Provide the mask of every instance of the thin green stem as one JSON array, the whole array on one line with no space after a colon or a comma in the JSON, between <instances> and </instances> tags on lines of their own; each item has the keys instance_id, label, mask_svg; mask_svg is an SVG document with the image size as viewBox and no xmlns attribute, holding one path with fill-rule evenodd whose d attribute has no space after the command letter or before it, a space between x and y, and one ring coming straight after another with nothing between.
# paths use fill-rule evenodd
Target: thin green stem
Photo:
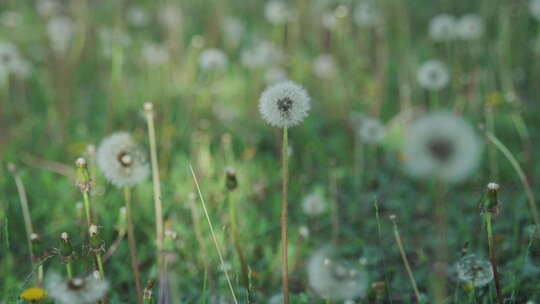
<instances>
[{"instance_id":1,"label":"thin green stem","mask_svg":"<svg viewBox=\"0 0 540 304\"><path fill-rule=\"evenodd\" d=\"M518 162L508 148L491 133L487 132L486 134L488 139L496 146L507 159L510 163L516 172L525 190L532 216L536 226L537 234L540 233L538 230L540 227L540 217L537 209L533 192L526 176L524 172Z\"/></svg>"},{"instance_id":2,"label":"thin green stem","mask_svg":"<svg viewBox=\"0 0 540 304\"><path fill-rule=\"evenodd\" d=\"M210 230L216 249L219 258L224 272L235 304L238 304L232 284L227 269L226 270L224 259L222 254L211 222L202 193L199 186L193 167L189 165L190 170L196 186L203 208Z\"/></svg>"},{"instance_id":3,"label":"thin green stem","mask_svg":"<svg viewBox=\"0 0 540 304\"><path fill-rule=\"evenodd\" d=\"M407 257L405 253L404 249L396 221L394 219L393 221L394 235L404 264L411 284L417 301L419 303L421 303L421 299L420 294L418 290L417 284L414 277Z\"/></svg>"},{"instance_id":4,"label":"thin green stem","mask_svg":"<svg viewBox=\"0 0 540 304\"><path fill-rule=\"evenodd\" d=\"M23 217L26 233L28 249L29 249L32 268L35 268L33 245L32 246L31 235L35 232L32 225L30 213L28 204L28 200L24 186L24 185L18 173L14 172L13 175L17 189L20 200L21 207L23 215Z\"/></svg>"},{"instance_id":5,"label":"thin green stem","mask_svg":"<svg viewBox=\"0 0 540 304\"><path fill-rule=\"evenodd\" d=\"M131 203L131 191L129 187L124 187L124 197L126 208L127 227L128 241L131 260L131 264L135 286L137 299L137 303L142 304L142 293L139 269L137 258L136 244L134 232Z\"/></svg>"},{"instance_id":6,"label":"thin green stem","mask_svg":"<svg viewBox=\"0 0 540 304\"><path fill-rule=\"evenodd\" d=\"M72 268L71 263L66 263L66 270L68 279L71 280L73 277L72 272Z\"/></svg>"},{"instance_id":7,"label":"thin green stem","mask_svg":"<svg viewBox=\"0 0 540 304\"><path fill-rule=\"evenodd\" d=\"M92 216L90 206L90 201L88 191L83 191L83 201L85 213L86 221L88 227L90 227L90 226L92 222L91 218Z\"/></svg>"},{"instance_id":8,"label":"thin green stem","mask_svg":"<svg viewBox=\"0 0 540 304\"><path fill-rule=\"evenodd\" d=\"M289 293L288 262L288 237L287 233L288 211L288 181L289 177L288 166L288 128L284 126L283 131L282 156L282 177L283 183L282 194L281 217L281 236L282 258L282 278L283 300L284 304L290 304Z\"/></svg>"},{"instance_id":9,"label":"thin green stem","mask_svg":"<svg viewBox=\"0 0 540 304\"><path fill-rule=\"evenodd\" d=\"M497 265L496 254L493 237L492 222L492 216L489 211L484 214L488 239L488 246L490 257L491 262L494 275L495 287L496 285L497 300L498 304L503 304L504 302L501 289L499 277L497 269Z\"/></svg>"}]
</instances>

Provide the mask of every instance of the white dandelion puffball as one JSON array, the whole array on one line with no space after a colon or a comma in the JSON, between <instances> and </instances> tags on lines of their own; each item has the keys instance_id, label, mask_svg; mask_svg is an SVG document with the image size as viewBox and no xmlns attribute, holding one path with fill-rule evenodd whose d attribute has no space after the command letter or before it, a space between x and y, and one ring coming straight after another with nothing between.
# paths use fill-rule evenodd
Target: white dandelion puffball
<instances>
[{"instance_id":1,"label":"white dandelion puffball","mask_svg":"<svg viewBox=\"0 0 540 304\"><path fill-rule=\"evenodd\" d=\"M143 58L148 65L153 66L158 66L163 65L169 62L170 57L169 52L166 46L164 45L148 42L143 44L141 52Z\"/></svg>"},{"instance_id":2,"label":"white dandelion puffball","mask_svg":"<svg viewBox=\"0 0 540 304\"><path fill-rule=\"evenodd\" d=\"M326 79L334 77L337 73L337 68L336 63L332 55L328 54L324 54L319 56L314 60L313 65L313 71L316 76Z\"/></svg>"},{"instance_id":3,"label":"white dandelion puffball","mask_svg":"<svg viewBox=\"0 0 540 304\"><path fill-rule=\"evenodd\" d=\"M439 90L443 88L449 83L450 77L448 70L445 64L438 60L429 60L421 65L417 72L417 79L421 87L426 88L424 89L435 91Z\"/></svg>"},{"instance_id":4,"label":"white dandelion puffball","mask_svg":"<svg viewBox=\"0 0 540 304\"><path fill-rule=\"evenodd\" d=\"M368 281L366 272L350 263L339 259L334 248L328 247L324 247L315 252L310 258L307 264L307 272L309 285L317 295L325 299L337 301L350 300L365 296L368 286Z\"/></svg>"},{"instance_id":5,"label":"white dandelion puffball","mask_svg":"<svg viewBox=\"0 0 540 304\"><path fill-rule=\"evenodd\" d=\"M265 72L264 78L267 85L271 85L283 82L288 80L287 72L282 68L277 66L273 66L273 67L268 68Z\"/></svg>"},{"instance_id":6,"label":"white dandelion puffball","mask_svg":"<svg viewBox=\"0 0 540 304\"><path fill-rule=\"evenodd\" d=\"M259 109L262 116L270 125L278 127L289 127L297 125L306 118L310 109L310 98L307 92L299 85L291 81L287 81L267 87L261 95L259 103Z\"/></svg>"},{"instance_id":7,"label":"white dandelion puffball","mask_svg":"<svg viewBox=\"0 0 540 304\"><path fill-rule=\"evenodd\" d=\"M284 1L278 0L272 0L265 3L264 14L268 22L275 25L279 25L287 23L291 19L292 15L291 14L291 10Z\"/></svg>"},{"instance_id":8,"label":"white dandelion puffball","mask_svg":"<svg viewBox=\"0 0 540 304\"><path fill-rule=\"evenodd\" d=\"M281 293L277 293L279 294L276 294L271 297L270 298L267 303L270 304L282 304L284 303L283 298L283 294Z\"/></svg>"},{"instance_id":9,"label":"white dandelion puffball","mask_svg":"<svg viewBox=\"0 0 540 304\"><path fill-rule=\"evenodd\" d=\"M0 80L4 79L11 75L21 78L27 78L30 74L32 66L30 62L21 57L17 47L13 44L8 42L0 42Z\"/></svg>"},{"instance_id":10,"label":"white dandelion puffball","mask_svg":"<svg viewBox=\"0 0 540 304\"><path fill-rule=\"evenodd\" d=\"M493 280L494 275L491 263L488 260L480 258L473 254L469 254L461 258L454 266L453 272L454 272L458 281L465 283L472 284L476 287L481 287L487 284Z\"/></svg>"},{"instance_id":11,"label":"white dandelion puffball","mask_svg":"<svg viewBox=\"0 0 540 304\"><path fill-rule=\"evenodd\" d=\"M227 56L222 50L218 49L206 49L201 52L199 59L199 65L201 69L206 71L211 70L223 70L226 66L228 61Z\"/></svg>"},{"instance_id":12,"label":"white dandelion puffball","mask_svg":"<svg viewBox=\"0 0 540 304\"><path fill-rule=\"evenodd\" d=\"M371 144L378 143L382 141L385 135L385 127L378 119L366 117L360 120L357 132L360 141L366 143Z\"/></svg>"},{"instance_id":13,"label":"white dandelion puffball","mask_svg":"<svg viewBox=\"0 0 540 304\"><path fill-rule=\"evenodd\" d=\"M103 172L106 178L114 185L118 187L131 187L146 179L149 173L149 168L145 156L128 133L120 132L112 135L104 139L97 150L97 163L99 167Z\"/></svg>"},{"instance_id":14,"label":"white dandelion puffball","mask_svg":"<svg viewBox=\"0 0 540 304\"><path fill-rule=\"evenodd\" d=\"M327 204L325 197L323 195L322 191L316 190L304 197L302 201L302 208L305 214L309 216L316 216L322 214L326 210Z\"/></svg>"},{"instance_id":15,"label":"white dandelion puffball","mask_svg":"<svg viewBox=\"0 0 540 304\"><path fill-rule=\"evenodd\" d=\"M39 14L45 17L47 17L55 14L59 11L61 7L60 3L55 0L38 0L36 3L36 8Z\"/></svg>"},{"instance_id":16,"label":"white dandelion puffball","mask_svg":"<svg viewBox=\"0 0 540 304\"><path fill-rule=\"evenodd\" d=\"M182 21L182 10L178 6L171 4L167 4L159 9L158 16L159 22L165 27L169 29L173 29L179 27Z\"/></svg>"},{"instance_id":17,"label":"white dandelion puffball","mask_svg":"<svg viewBox=\"0 0 540 304\"><path fill-rule=\"evenodd\" d=\"M65 280L59 275L55 273L51 273L46 277L45 286L49 297L59 304L89 304L97 302L104 297L109 287L108 281L97 279L94 276L90 275L84 278L74 278L70 280Z\"/></svg>"},{"instance_id":18,"label":"white dandelion puffball","mask_svg":"<svg viewBox=\"0 0 540 304\"><path fill-rule=\"evenodd\" d=\"M456 33L458 37L464 40L476 40L482 37L484 30L484 24L483 19L479 16L475 14L468 14L459 18L456 28Z\"/></svg>"},{"instance_id":19,"label":"white dandelion puffball","mask_svg":"<svg viewBox=\"0 0 540 304\"><path fill-rule=\"evenodd\" d=\"M405 166L406 170L411 176L420 178L431 177L439 178L443 182L452 183L461 181L471 174L478 164L482 150L482 144L469 123L460 117L448 112L436 112L425 116L414 122L407 133L404 148Z\"/></svg>"},{"instance_id":20,"label":"white dandelion puffball","mask_svg":"<svg viewBox=\"0 0 540 304\"><path fill-rule=\"evenodd\" d=\"M143 27L149 24L150 18L147 12L143 7L137 6L133 6L129 8L128 7L126 18L128 22L131 26L138 27Z\"/></svg>"},{"instance_id":21,"label":"white dandelion puffball","mask_svg":"<svg viewBox=\"0 0 540 304\"><path fill-rule=\"evenodd\" d=\"M237 47L240 43L244 34L245 28L243 24L239 19L232 17L228 17L224 19L222 26L225 41Z\"/></svg>"},{"instance_id":22,"label":"white dandelion puffball","mask_svg":"<svg viewBox=\"0 0 540 304\"><path fill-rule=\"evenodd\" d=\"M375 26L381 23L382 17L374 1L364 1L359 3L354 10L353 15L354 21L357 25L362 27Z\"/></svg>"},{"instance_id":23,"label":"white dandelion puffball","mask_svg":"<svg viewBox=\"0 0 540 304\"><path fill-rule=\"evenodd\" d=\"M51 18L47 25L47 32L51 47L55 52L60 53L64 53L68 49L69 45L74 33L73 26L73 22L71 18L63 16Z\"/></svg>"},{"instance_id":24,"label":"white dandelion puffball","mask_svg":"<svg viewBox=\"0 0 540 304\"><path fill-rule=\"evenodd\" d=\"M245 67L250 68L257 68L271 66L278 64L282 60L283 56L283 52L270 42L266 41L260 41L253 46L247 49L244 49L241 54L241 62Z\"/></svg>"},{"instance_id":25,"label":"white dandelion puffball","mask_svg":"<svg viewBox=\"0 0 540 304\"><path fill-rule=\"evenodd\" d=\"M438 41L449 41L455 38L456 34L456 20L453 16L446 14L441 14L434 17L431 21L429 25L429 35L433 40Z\"/></svg>"},{"instance_id":26,"label":"white dandelion puffball","mask_svg":"<svg viewBox=\"0 0 540 304\"><path fill-rule=\"evenodd\" d=\"M529 10L531 15L536 19L540 21L540 0L531 0L529 4Z\"/></svg>"},{"instance_id":27,"label":"white dandelion puffball","mask_svg":"<svg viewBox=\"0 0 540 304\"><path fill-rule=\"evenodd\" d=\"M101 50L104 56L111 59L113 52L113 48L116 46L124 48L128 47L132 42L131 38L127 32L121 29L117 28L100 28L98 35L100 42L101 46Z\"/></svg>"}]
</instances>

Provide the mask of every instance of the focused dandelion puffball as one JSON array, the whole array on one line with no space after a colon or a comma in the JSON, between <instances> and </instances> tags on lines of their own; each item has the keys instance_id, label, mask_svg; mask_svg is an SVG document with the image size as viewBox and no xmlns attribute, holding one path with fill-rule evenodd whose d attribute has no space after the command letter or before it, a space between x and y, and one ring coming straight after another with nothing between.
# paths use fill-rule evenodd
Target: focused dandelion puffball
<instances>
[{"instance_id":1,"label":"focused dandelion puffball","mask_svg":"<svg viewBox=\"0 0 540 304\"><path fill-rule=\"evenodd\" d=\"M492 266L489 260L483 259L473 254L469 254L461 258L454 266L453 272L455 273L457 280L463 283L472 284L476 287L480 287L484 286L492 281L494 276Z\"/></svg>"},{"instance_id":2,"label":"focused dandelion puffball","mask_svg":"<svg viewBox=\"0 0 540 304\"><path fill-rule=\"evenodd\" d=\"M313 63L313 71L316 76L326 79L334 77L337 73L337 67L334 59L332 55L328 54L322 54L315 59Z\"/></svg>"},{"instance_id":3,"label":"focused dandelion puffball","mask_svg":"<svg viewBox=\"0 0 540 304\"><path fill-rule=\"evenodd\" d=\"M405 169L411 176L419 178L437 178L444 182L451 183L460 182L470 175L478 165L482 149L481 143L470 124L462 118L449 112L435 112L418 119L408 130L403 151L405 160Z\"/></svg>"},{"instance_id":4,"label":"focused dandelion puffball","mask_svg":"<svg viewBox=\"0 0 540 304\"><path fill-rule=\"evenodd\" d=\"M445 64L438 60L429 60L421 65L417 72L417 79L421 87L426 88L424 89L435 91L439 90L443 88L449 83L450 77L448 70Z\"/></svg>"},{"instance_id":5,"label":"focused dandelion puffball","mask_svg":"<svg viewBox=\"0 0 540 304\"><path fill-rule=\"evenodd\" d=\"M476 40L482 37L484 30L484 26L483 19L479 16L475 14L468 14L459 18L456 28L456 33L458 37L464 40Z\"/></svg>"},{"instance_id":6,"label":"focused dandelion puffball","mask_svg":"<svg viewBox=\"0 0 540 304\"><path fill-rule=\"evenodd\" d=\"M51 273L47 275L45 282L47 292L49 297L59 304L89 304L97 302L104 297L109 287L109 285L107 281L94 278L91 274L87 277L81 278L74 278L70 280L65 280L59 275L55 273Z\"/></svg>"},{"instance_id":7,"label":"focused dandelion puffball","mask_svg":"<svg viewBox=\"0 0 540 304\"><path fill-rule=\"evenodd\" d=\"M310 109L310 98L306 91L299 85L291 81L287 81L273 85L264 90L259 101L259 110L263 118L271 125L278 127L290 127L298 124L306 118Z\"/></svg>"},{"instance_id":8,"label":"focused dandelion puffball","mask_svg":"<svg viewBox=\"0 0 540 304\"><path fill-rule=\"evenodd\" d=\"M276 25L286 24L291 18L291 10L284 1L278 0L271 0L266 3L264 13L265 17L269 23Z\"/></svg>"},{"instance_id":9,"label":"focused dandelion puffball","mask_svg":"<svg viewBox=\"0 0 540 304\"><path fill-rule=\"evenodd\" d=\"M206 49L201 52L199 59L199 65L201 69L206 71L211 70L223 70L226 66L228 61L227 56L222 50L218 49Z\"/></svg>"},{"instance_id":10,"label":"focused dandelion puffball","mask_svg":"<svg viewBox=\"0 0 540 304\"><path fill-rule=\"evenodd\" d=\"M366 272L360 268L356 267L350 263L339 258L334 248L330 247L323 247L315 252L310 258L307 264L307 268L308 282L311 289L319 296L324 299L338 301L351 300L365 296L368 286L368 281Z\"/></svg>"},{"instance_id":11,"label":"focused dandelion puffball","mask_svg":"<svg viewBox=\"0 0 540 304\"><path fill-rule=\"evenodd\" d=\"M326 210L327 204L326 200L323 195L322 191L318 191L316 190L309 194L304 197L302 201L302 208L305 214L309 216L316 216L322 214Z\"/></svg>"},{"instance_id":12,"label":"focused dandelion puffball","mask_svg":"<svg viewBox=\"0 0 540 304\"><path fill-rule=\"evenodd\" d=\"M453 16L446 14L441 14L434 17L431 21L429 25L429 35L433 40L438 41L449 41L455 38L456 34L456 20Z\"/></svg>"},{"instance_id":13,"label":"focused dandelion puffball","mask_svg":"<svg viewBox=\"0 0 540 304\"><path fill-rule=\"evenodd\" d=\"M137 145L128 133L120 132L112 135L104 139L97 150L97 163L99 167L103 172L106 178L114 185L118 187L131 187L146 179L149 173L149 168L145 156Z\"/></svg>"},{"instance_id":14,"label":"focused dandelion puffball","mask_svg":"<svg viewBox=\"0 0 540 304\"><path fill-rule=\"evenodd\" d=\"M354 10L353 15L354 21L356 25L365 27L370 26L375 26L381 23L382 17L379 12L374 1L369 1L365 0L358 3Z\"/></svg>"}]
</instances>

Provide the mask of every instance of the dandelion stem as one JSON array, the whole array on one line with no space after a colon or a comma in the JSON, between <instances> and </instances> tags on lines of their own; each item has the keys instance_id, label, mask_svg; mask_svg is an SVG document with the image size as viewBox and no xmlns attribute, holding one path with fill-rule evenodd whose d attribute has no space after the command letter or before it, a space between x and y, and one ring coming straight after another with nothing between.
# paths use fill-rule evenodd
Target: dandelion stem
<instances>
[{"instance_id":1,"label":"dandelion stem","mask_svg":"<svg viewBox=\"0 0 540 304\"><path fill-rule=\"evenodd\" d=\"M393 225L394 234L396 241L398 247L404 264L415 295L416 299L418 303L421 303L421 299L420 294L417 287L417 284L414 277L407 257L405 253L400 235L397 224L395 218L391 218Z\"/></svg>"},{"instance_id":2,"label":"dandelion stem","mask_svg":"<svg viewBox=\"0 0 540 304\"><path fill-rule=\"evenodd\" d=\"M288 181L289 177L288 166L288 128L285 126L283 129L282 158L282 176L283 182L282 195L281 218L281 236L282 258L282 280L283 298L284 304L289 304L289 294L288 261L288 238L287 234L288 204Z\"/></svg>"},{"instance_id":3,"label":"dandelion stem","mask_svg":"<svg viewBox=\"0 0 540 304\"><path fill-rule=\"evenodd\" d=\"M214 231L204 200L203 196L201 191L193 168L190 163L189 167L191 172L198 192L203 208L210 230L222 267L224 272L235 304L238 304L227 269L226 270L225 264L219 245L216 237Z\"/></svg>"},{"instance_id":4,"label":"dandelion stem","mask_svg":"<svg viewBox=\"0 0 540 304\"><path fill-rule=\"evenodd\" d=\"M161 190L159 176L159 169L157 155L156 140L153 113L153 107L151 103L144 104L146 116L150 148L152 172L153 189L155 212L156 238L158 265L161 269L162 262L160 256L163 246L163 217L162 213Z\"/></svg>"},{"instance_id":5,"label":"dandelion stem","mask_svg":"<svg viewBox=\"0 0 540 304\"><path fill-rule=\"evenodd\" d=\"M92 214L91 216L90 202L89 195L87 191L83 191L83 199L85 214L87 226L90 227L92 221L91 220Z\"/></svg>"},{"instance_id":6,"label":"dandelion stem","mask_svg":"<svg viewBox=\"0 0 540 304\"><path fill-rule=\"evenodd\" d=\"M136 244L133 225L131 203L131 191L129 187L124 187L124 198L126 207L127 229L128 239L131 261L133 276L135 283L137 302L139 304L143 304L142 298L142 294L139 269L138 265L136 248Z\"/></svg>"},{"instance_id":7,"label":"dandelion stem","mask_svg":"<svg viewBox=\"0 0 540 304\"><path fill-rule=\"evenodd\" d=\"M486 134L488 139L496 146L507 159L509 161L516 172L525 190L529 205L537 230L537 234L540 234L540 219L536 205L534 195L532 191L531 187L525 174L521 167L513 155L508 148L491 133L487 132Z\"/></svg>"},{"instance_id":8,"label":"dandelion stem","mask_svg":"<svg viewBox=\"0 0 540 304\"><path fill-rule=\"evenodd\" d=\"M31 236L34 232L33 228L28 204L28 200L24 186L24 185L19 175L15 170L16 170L14 166L15 165L11 165L12 169L12 173L14 178L20 201L26 233L28 248L30 253L30 257L32 268L34 268L34 256L33 247L31 239Z\"/></svg>"},{"instance_id":9,"label":"dandelion stem","mask_svg":"<svg viewBox=\"0 0 540 304\"><path fill-rule=\"evenodd\" d=\"M66 263L66 270L68 279L71 280L73 276L72 275L72 268L71 263L67 262L69 263Z\"/></svg>"},{"instance_id":10,"label":"dandelion stem","mask_svg":"<svg viewBox=\"0 0 540 304\"><path fill-rule=\"evenodd\" d=\"M488 239L488 247L490 255L490 258L493 270L495 284L496 286L497 300L498 304L502 304L504 303L502 295L499 277L497 269L497 264L496 255L493 238L492 225L492 215L490 212L486 212L484 216L485 217L486 227Z\"/></svg>"}]
</instances>

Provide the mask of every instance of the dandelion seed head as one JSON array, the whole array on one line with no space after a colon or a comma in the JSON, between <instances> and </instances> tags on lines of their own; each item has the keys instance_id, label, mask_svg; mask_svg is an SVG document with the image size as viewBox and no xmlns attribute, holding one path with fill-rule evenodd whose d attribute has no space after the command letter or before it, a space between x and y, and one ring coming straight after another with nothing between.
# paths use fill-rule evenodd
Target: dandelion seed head
<instances>
[{"instance_id":1,"label":"dandelion seed head","mask_svg":"<svg viewBox=\"0 0 540 304\"><path fill-rule=\"evenodd\" d=\"M60 54L65 53L67 50L74 34L73 23L72 19L66 16L58 16L49 20L47 24L47 32L49 39L51 47L54 51Z\"/></svg>"},{"instance_id":2,"label":"dandelion seed head","mask_svg":"<svg viewBox=\"0 0 540 304\"><path fill-rule=\"evenodd\" d=\"M357 136L359 137L360 141L365 143L372 144L378 143L382 141L384 137L386 132L385 127L378 119L367 117L363 117L359 122L357 129Z\"/></svg>"},{"instance_id":3,"label":"dandelion seed head","mask_svg":"<svg viewBox=\"0 0 540 304\"><path fill-rule=\"evenodd\" d=\"M421 65L417 72L417 79L421 87L426 88L424 89L435 91L439 90L443 88L449 83L450 77L448 70L445 64L438 60L429 60Z\"/></svg>"},{"instance_id":4,"label":"dandelion seed head","mask_svg":"<svg viewBox=\"0 0 540 304\"><path fill-rule=\"evenodd\" d=\"M310 98L306 91L299 85L291 81L287 81L267 87L261 95L259 103L259 109L262 116L270 125L278 127L289 127L297 125L306 118L310 109Z\"/></svg>"},{"instance_id":5,"label":"dandelion seed head","mask_svg":"<svg viewBox=\"0 0 540 304\"><path fill-rule=\"evenodd\" d=\"M323 195L322 191L317 189L305 196L302 201L302 208L305 214L309 216L316 216L321 214L325 211L327 206L327 202Z\"/></svg>"},{"instance_id":6,"label":"dandelion seed head","mask_svg":"<svg viewBox=\"0 0 540 304\"><path fill-rule=\"evenodd\" d=\"M456 35L456 18L448 14L441 14L432 18L432 19L429 25L429 34L432 39L436 41L448 41L454 39Z\"/></svg>"},{"instance_id":7,"label":"dandelion seed head","mask_svg":"<svg viewBox=\"0 0 540 304\"><path fill-rule=\"evenodd\" d=\"M150 19L148 14L144 8L139 6L132 6L128 8L126 17L129 24L135 27L143 27L149 24Z\"/></svg>"},{"instance_id":8,"label":"dandelion seed head","mask_svg":"<svg viewBox=\"0 0 540 304\"><path fill-rule=\"evenodd\" d=\"M143 58L148 65L153 66L158 66L163 65L169 62L170 57L169 52L166 46L161 44L158 44L150 42L145 42L142 47L141 53Z\"/></svg>"},{"instance_id":9,"label":"dandelion seed head","mask_svg":"<svg viewBox=\"0 0 540 304\"><path fill-rule=\"evenodd\" d=\"M368 282L366 272L360 269L353 268L354 266L339 258L334 248L329 247L325 247L316 251L310 258L307 265L307 270L309 286L314 290L316 294L325 299L338 301L341 300L350 300L365 296L368 286Z\"/></svg>"},{"instance_id":10,"label":"dandelion seed head","mask_svg":"<svg viewBox=\"0 0 540 304\"><path fill-rule=\"evenodd\" d=\"M271 0L266 3L264 10L264 15L268 22L275 25L279 25L284 24L290 21L292 17L291 8L289 8L285 2L280 0Z\"/></svg>"},{"instance_id":11,"label":"dandelion seed head","mask_svg":"<svg viewBox=\"0 0 540 304\"><path fill-rule=\"evenodd\" d=\"M460 117L448 112L437 112L425 116L419 119L412 125L408 131L404 148L405 167L407 171L411 176L420 178L431 177L435 177L445 182L452 183L461 181L471 174L473 170L477 167L482 149L479 139L470 124Z\"/></svg>"},{"instance_id":12,"label":"dandelion seed head","mask_svg":"<svg viewBox=\"0 0 540 304\"><path fill-rule=\"evenodd\" d=\"M182 19L182 10L178 6L171 4L167 4L160 8L158 14L158 18L160 23L167 28L171 30L177 28L181 25Z\"/></svg>"},{"instance_id":13,"label":"dandelion seed head","mask_svg":"<svg viewBox=\"0 0 540 304\"><path fill-rule=\"evenodd\" d=\"M100 145L97 152L97 163L107 179L114 185L118 187L131 187L141 182L146 179L149 173L149 168L145 156L128 133L120 132L112 135L104 139Z\"/></svg>"},{"instance_id":14,"label":"dandelion seed head","mask_svg":"<svg viewBox=\"0 0 540 304\"><path fill-rule=\"evenodd\" d=\"M457 280L463 283L472 284L476 287L481 287L487 284L492 281L494 276L491 264L488 260L480 258L473 254L469 254L461 258L453 267L452 271L456 276Z\"/></svg>"},{"instance_id":15,"label":"dandelion seed head","mask_svg":"<svg viewBox=\"0 0 540 304\"><path fill-rule=\"evenodd\" d=\"M273 66L266 70L265 75L265 82L267 85L271 85L287 81L288 79L287 72L282 68L277 66Z\"/></svg>"},{"instance_id":16,"label":"dandelion seed head","mask_svg":"<svg viewBox=\"0 0 540 304\"><path fill-rule=\"evenodd\" d=\"M484 30L484 24L483 20L479 15L473 14L467 14L458 19L456 27L456 33L459 38L466 40L476 40L482 37Z\"/></svg>"},{"instance_id":17,"label":"dandelion seed head","mask_svg":"<svg viewBox=\"0 0 540 304\"><path fill-rule=\"evenodd\" d=\"M499 184L493 182L489 182L487 186L488 190L494 191L499 190Z\"/></svg>"},{"instance_id":18,"label":"dandelion seed head","mask_svg":"<svg viewBox=\"0 0 540 304\"><path fill-rule=\"evenodd\" d=\"M529 10L531 14L536 20L540 21L540 0L531 0L529 3Z\"/></svg>"},{"instance_id":19,"label":"dandelion seed head","mask_svg":"<svg viewBox=\"0 0 540 304\"><path fill-rule=\"evenodd\" d=\"M337 68L336 63L333 56L329 54L322 54L315 59L313 63L313 71L315 75L321 78L325 79L334 78L337 73Z\"/></svg>"},{"instance_id":20,"label":"dandelion seed head","mask_svg":"<svg viewBox=\"0 0 540 304\"><path fill-rule=\"evenodd\" d=\"M65 280L59 275L55 273L51 273L46 277L45 284L46 288L51 299L60 304L87 304L94 303L104 297L109 287L108 281L97 279L92 275L84 278L74 278L70 280Z\"/></svg>"},{"instance_id":21,"label":"dandelion seed head","mask_svg":"<svg viewBox=\"0 0 540 304\"><path fill-rule=\"evenodd\" d=\"M362 27L366 27L379 25L382 21L382 17L379 10L376 6L376 1L369 1L365 0L358 3L354 10L353 16L355 24Z\"/></svg>"},{"instance_id":22,"label":"dandelion seed head","mask_svg":"<svg viewBox=\"0 0 540 304\"><path fill-rule=\"evenodd\" d=\"M210 49L206 49L202 51L199 57L199 65L201 69L205 71L214 70L223 70L226 66L228 61L227 56L223 51L219 49L212 48Z\"/></svg>"},{"instance_id":23,"label":"dandelion seed head","mask_svg":"<svg viewBox=\"0 0 540 304\"><path fill-rule=\"evenodd\" d=\"M36 7L39 14L45 17L51 16L55 14L60 10L61 6L59 2L55 0L38 0L36 3Z\"/></svg>"},{"instance_id":24,"label":"dandelion seed head","mask_svg":"<svg viewBox=\"0 0 540 304\"><path fill-rule=\"evenodd\" d=\"M260 41L254 45L249 48L243 50L241 54L241 62L245 67L250 68L259 68L263 67L274 66L278 64L282 60L283 56L283 52L270 42L266 41Z\"/></svg>"}]
</instances>

